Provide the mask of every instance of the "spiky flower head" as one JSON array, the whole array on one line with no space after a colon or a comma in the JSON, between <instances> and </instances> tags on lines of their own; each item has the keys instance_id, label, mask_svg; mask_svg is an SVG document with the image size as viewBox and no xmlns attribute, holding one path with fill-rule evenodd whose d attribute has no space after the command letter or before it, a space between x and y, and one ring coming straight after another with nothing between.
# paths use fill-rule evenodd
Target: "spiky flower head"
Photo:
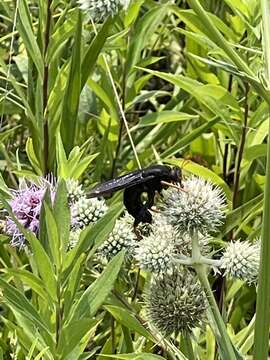
<instances>
[{"instance_id":1,"label":"spiky flower head","mask_svg":"<svg viewBox=\"0 0 270 360\"><path fill-rule=\"evenodd\" d=\"M122 8L126 10L130 2L130 0L78 0L78 3L81 9L86 12L89 13L92 18L97 21L106 19L109 16L115 16Z\"/></svg>"},{"instance_id":2,"label":"spiky flower head","mask_svg":"<svg viewBox=\"0 0 270 360\"><path fill-rule=\"evenodd\" d=\"M167 216L168 220L177 230L180 234L187 233L191 233L194 231L198 231L203 234L214 233L223 222L224 218L225 201L225 197L220 188L205 180L198 177L192 176L183 181L184 191L180 191L176 189L168 189L164 194L164 199L160 206L165 216Z\"/></svg>"},{"instance_id":3,"label":"spiky flower head","mask_svg":"<svg viewBox=\"0 0 270 360\"><path fill-rule=\"evenodd\" d=\"M73 227L83 228L87 226L92 223L94 223L100 219L107 211L107 205L103 199L91 198L81 197L78 201L74 203L71 207L72 223Z\"/></svg>"},{"instance_id":4,"label":"spiky flower head","mask_svg":"<svg viewBox=\"0 0 270 360\"><path fill-rule=\"evenodd\" d=\"M66 182L67 189L68 195L68 199L69 203L73 203L77 201L82 197L84 196L84 192L81 184L79 184L78 180L70 179L69 178Z\"/></svg>"},{"instance_id":5,"label":"spiky flower head","mask_svg":"<svg viewBox=\"0 0 270 360\"><path fill-rule=\"evenodd\" d=\"M207 307L204 294L195 274L190 271L186 268L182 268L176 269L175 267L171 273L163 274L163 276L153 276L149 289L145 296L146 315L149 322L157 328L164 336L168 336L174 333L177 334L180 332L190 332L193 328L201 326L204 321L205 313Z\"/></svg>"},{"instance_id":6,"label":"spiky flower head","mask_svg":"<svg viewBox=\"0 0 270 360\"><path fill-rule=\"evenodd\" d=\"M114 227L107 240L103 242L98 251L99 255L107 260L109 260L122 250L125 249L127 250L127 256L133 256L134 250L137 245L137 238L134 232L133 227L133 223L134 219L128 214L125 214L124 216L117 220Z\"/></svg>"},{"instance_id":7,"label":"spiky flower head","mask_svg":"<svg viewBox=\"0 0 270 360\"><path fill-rule=\"evenodd\" d=\"M139 264L140 268L156 273L162 273L171 270L173 265L173 258L175 253L175 249L176 233L173 227L164 220L161 216L159 219L160 220L159 224L156 219L153 224L152 229L148 236L143 236L135 250L135 258Z\"/></svg>"},{"instance_id":8,"label":"spiky flower head","mask_svg":"<svg viewBox=\"0 0 270 360\"><path fill-rule=\"evenodd\" d=\"M249 285L257 281L259 269L260 257L260 241L256 241L256 242L252 244L247 241L239 241L230 242L227 247L220 260L221 262L221 267L224 271L224 276L228 276L230 278L240 279L247 282Z\"/></svg>"},{"instance_id":9,"label":"spiky flower head","mask_svg":"<svg viewBox=\"0 0 270 360\"><path fill-rule=\"evenodd\" d=\"M37 235L39 231L39 222L40 214L42 203L43 198L47 189L49 188L51 193L52 199L54 199L55 193L55 188L45 179L41 178L38 183L34 183L30 182L22 181L18 190L11 190L11 199L9 200L9 204L12 210L18 221L24 228L29 230L33 232ZM15 246L22 247L25 245L25 239L23 235L12 218L13 217L7 216L6 219L6 233L12 237L11 244Z\"/></svg>"}]
</instances>

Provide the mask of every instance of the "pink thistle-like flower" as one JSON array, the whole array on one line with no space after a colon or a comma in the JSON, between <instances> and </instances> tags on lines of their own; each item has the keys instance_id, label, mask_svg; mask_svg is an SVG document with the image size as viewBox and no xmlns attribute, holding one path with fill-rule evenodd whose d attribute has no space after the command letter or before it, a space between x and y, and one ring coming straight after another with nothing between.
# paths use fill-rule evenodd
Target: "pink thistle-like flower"
<instances>
[{"instance_id":1,"label":"pink thistle-like flower","mask_svg":"<svg viewBox=\"0 0 270 360\"><path fill-rule=\"evenodd\" d=\"M51 192L52 200L54 199L55 193L55 189L46 179L41 179L39 184L30 183L29 186L25 181L23 184L18 190L11 190L11 200L9 200L9 204L14 214L23 227L31 231L37 235L39 230L39 222L40 214L42 203L43 198L48 187ZM12 218L13 217L7 216L6 219L6 231L8 235L12 236L11 244L14 246L23 247L25 244L25 239L23 235Z\"/></svg>"}]
</instances>

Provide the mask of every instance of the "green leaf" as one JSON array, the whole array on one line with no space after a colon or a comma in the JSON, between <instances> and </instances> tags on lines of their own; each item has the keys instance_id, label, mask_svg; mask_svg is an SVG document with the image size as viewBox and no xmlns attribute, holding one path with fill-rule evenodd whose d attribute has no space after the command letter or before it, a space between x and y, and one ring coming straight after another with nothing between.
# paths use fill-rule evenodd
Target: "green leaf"
<instances>
[{"instance_id":1,"label":"green leaf","mask_svg":"<svg viewBox=\"0 0 270 360\"><path fill-rule=\"evenodd\" d=\"M188 145L194 140L204 133L205 132L206 132L219 122L219 121L216 117L212 120L208 121L204 124L196 128L186 135L184 136L180 139L172 146L161 154L162 158L168 158L172 156Z\"/></svg>"},{"instance_id":2,"label":"green leaf","mask_svg":"<svg viewBox=\"0 0 270 360\"><path fill-rule=\"evenodd\" d=\"M47 336L52 337L47 327L41 318L37 311L24 295L18 290L14 287L7 283L4 279L0 277L0 287L2 288L5 301L9 306L17 311L24 317L31 321L34 326L41 330L45 332Z\"/></svg>"},{"instance_id":3,"label":"green leaf","mask_svg":"<svg viewBox=\"0 0 270 360\"><path fill-rule=\"evenodd\" d=\"M165 360L165 358L158 355L154 355L149 353L133 353L129 354L123 354L111 355L101 354L102 356L110 358L115 358L121 360L126 360L130 359L135 360Z\"/></svg>"},{"instance_id":4,"label":"green leaf","mask_svg":"<svg viewBox=\"0 0 270 360\"><path fill-rule=\"evenodd\" d=\"M121 267L124 259L125 253L122 251L115 256L108 264L105 269L97 280L90 286L88 288L82 295L78 301L73 307L71 312L72 314L68 324L86 317L90 317L94 316L96 312L106 299L113 287Z\"/></svg>"},{"instance_id":5,"label":"green leaf","mask_svg":"<svg viewBox=\"0 0 270 360\"><path fill-rule=\"evenodd\" d=\"M73 351L77 346L79 346L82 340L86 334L90 332L93 327L97 324L97 320L93 319L83 318L69 324L63 327L60 337L58 346L58 350L63 358Z\"/></svg>"},{"instance_id":6,"label":"green leaf","mask_svg":"<svg viewBox=\"0 0 270 360\"><path fill-rule=\"evenodd\" d=\"M42 246L39 241L33 234L29 233L26 237L30 244L33 252L34 259L40 275L44 282L44 285L49 294L54 301L57 301L57 287L56 280L54 272L54 269L49 257Z\"/></svg>"},{"instance_id":7,"label":"green leaf","mask_svg":"<svg viewBox=\"0 0 270 360\"><path fill-rule=\"evenodd\" d=\"M64 296L64 318L66 318L69 316L69 312L72 305L75 299L80 283L83 273L83 268L82 264L85 259L86 255L82 254L77 261L73 267L72 270L67 279L64 279L64 281L67 280L67 285L65 289Z\"/></svg>"},{"instance_id":8,"label":"green leaf","mask_svg":"<svg viewBox=\"0 0 270 360\"><path fill-rule=\"evenodd\" d=\"M263 206L263 194L260 194L254 198L235 209L229 212L226 217L225 224L221 232L222 236L226 235L227 234L234 228L242 223L246 217L259 208Z\"/></svg>"},{"instance_id":9,"label":"green leaf","mask_svg":"<svg viewBox=\"0 0 270 360\"><path fill-rule=\"evenodd\" d=\"M60 268L61 260L61 252L60 243L57 226L55 219L53 215L52 211L46 203L45 201L44 204L46 222L46 225L50 250L55 265L58 270Z\"/></svg>"},{"instance_id":10,"label":"green leaf","mask_svg":"<svg viewBox=\"0 0 270 360\"><path fill-rule=\"evenodd\" d=\"M182 75L176 75L152 70L148 69L144 69L144 71L161 78L181 88L187 92L192 96L194 96L199 103L201 103L215 115L218 116L227 124L231 116L229 109L233 110L238 116L242 116L239 106L235 100L229 92L224 88L218 85L212 85L208 84L206 85L197 81Z\"/></svg>"},{"instance_id":11,"label":"green leaf","mask_svg":"<svg viewBox=\"0 0 270 360\"><path fill-rule=\"evenodd\" d=\"M20 279L22 282L26 284L34 291L44 300L48 302L48 295L44 288L43 283L39 278L30 272L26 270L18 269L3 269L3 271L7 274Z\"/></svg>"},{"instance_id":12,"label":"green leaf","mask_svg":"<svg viewBox=\"0 0 270 360\"><path fill-rule=\"evenodd\" d=\"M54 218L56 222L57 230L58 235L60 239L60 248L64 255L64 253L67 248L69 242L70 222L70 212L67 195L67 190L65 181L63 179L59 179L57 186L57 191L55 196L53 212L54 214Z\"/></svg>"},{"instance_id":13,"label":"green leaf","mask_svg":"<svg viewBox=\"0 0 270 360\"><path fill-rule=\"evenodd\" d=\"M152 336L139 321L135 318L133 314L129 313L129 311L123 308L116 306L111 305L107 305L103 307L112 314L112 316L122 325L126 327L132 331L143 336L149 340L153 342L155 342L155 341Z\"/></svg>"},{"instance_id":14,"label":"green leaf","mask_svg":"<svg viewBox=\"0 0 270 360\"><path fill-rule=\"evenodd\" d=\"M18 22L17 27L21 37L22 37L25 46L28 53L35 65L39 74L40 78L43 78L43 70L44 66L41 53L39 48L32 28L30 12L27 4L26 0L20 0L18 7Z\"/></svg>"},{"instance_id":15,"label":"green leaf","mask_svg":"<svg viewBox=\"0 0 270 360\"><path fill-rule=\"evenodd\" d=\"M80 10L78 10L77 26L72 53L70 69L65 92L64 97L62 108L61 125L61 131L64 147L67 153L69 153L73 147L75 138L79 104L81 88L81 71L80 67L81 61L81 52L82 22L82 18Z\"/></svg>"},{"instance_id":16,"label":"green leaf","mask_svg":"<svg viewBox=\"0 0 270 360\"><path fill-rule=\"evenodd\" d=\"M123 206L116 205L109 210L98 222L94 224L90 224L81 234L79 242L76 247L71 250L68 254L65 262L64 273L64 278L66 278L72 269L77 260L81 255L83 253L87 251L92 247L92 249L89 255L90 256L92 255L113 229L115 220L119 214Z\"/></svg>"},{"instance_id":17,"label":"green leaf","mask_svg":"<svg viewBox=\"0 0 270 360\"><path fill-rule=\"evenodd\" d=\"M111 17L108 17L106 21L103 24L100 30L86 50L83 59L81 67L81 89L84 87L89 77L94 70L96 62L101 51L104 45L108 35L112 21Z\"/></svg>"},{"instance_id":18,"label":"green leaf","mask_svg":"<svg viewBox=\"0 0 270 360\"><path fill-rule=\"evenodd\" d=\"M130 73L127 82L127 87L131 88L136 76L136 72L134 71L134 67L140 60L142 50L146 44L152 36L156 29L162 22L167 13L168 6L165 4L159 4L150 10L141 18L139 20L136 25L135 30L133 33L132 39L128 53L126 68L128 73Z\"/></svg>"},{"instance_id":19,"label":"green leaf","mask_svg":"<svg viewBox=\"0 0 270 360\"><path fill-rule=\"evenodd\" d=\"M48 47L46 59L46 63L50 64L51 62L55 60L63 48L67 40L71 37L74 32L74 28L76 27L77 20L77 16L76 11L71 11L73 12L69 12L68 16L67 16L62 24L58 26L56 24L56 29L50 37L49 47ZM67 15L65 10L63 15L62 13L61 16Z\"/></svg>"},{"instance_id":20,"label":"green leaf","mask_svg":"<svg viewBox=\"0 0 270 360\"><path fill-rule=\"evenodd\" d=\"M139 121L138 127L152 126L154 125L172 122L182 121L198 119L199 118L197 115L193 115L185 113L174 111L161 111L163 112L152 113L148 114L141 118L140 123Z\"/></svg>"}]
</instances>

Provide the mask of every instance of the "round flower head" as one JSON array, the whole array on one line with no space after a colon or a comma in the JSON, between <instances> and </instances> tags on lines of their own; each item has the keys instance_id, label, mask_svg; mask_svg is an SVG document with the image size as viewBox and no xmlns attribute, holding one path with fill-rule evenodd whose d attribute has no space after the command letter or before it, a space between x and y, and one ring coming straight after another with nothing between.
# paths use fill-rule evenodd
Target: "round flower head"
<instances>
[{"instance_id":1,"label":"round flower head","mask_svg":"<svg viewBox=\"0 0 270 360\"><path fill-rule=\"evenodd\" d=\"M133 218L129 214L125 214L123 217L117 220L114 227L107 240L103 242L98 251L101 256L107 260L109 260L119 252L124 249L128 250L127 251L127 255L133 256L134 250L137 245L137 238L134 233L133 226Z\"/></svg>"},{"instance_id":2,"label":"round flower head","mask_svg":"<svg viewBox=\"0 0 270 360\"><path fill-rule=\"evenodd\" d=\"M231 278L240 279L247 282L249 284L256 282L258 277L260 258L260 243L261 242L257 241L253 244L246 242L237 241L233 242L230 242L227 247L221 258L221 267L224 271L224 276L227 276Z\"/></svg>"},{"instance_id":3,"label":"round flower head","mask_svg":"<svg viewBox=\"0 0 270 360\"><path fill-rule=\"evenodd\" d=\"M11 200L9 200L9 204L14 214L23 227L33 232L37 235L39 230L39 220L42 203L43 198L47 189L50 188L52 198L54 198L55 190L51 184L44 179L40 179L40 181L38 184L32 183L27 184L25 181L21 184L19 190L11 190ZM6 230L7 234L12 236L11 244L15 246L23 247L25 244L25 239L23 235L11 217L7 215L6 222Z\"/></svg>"},{"instance_id":4,"label":"round flower head","mask_svg":"<svg viewBox=\"0 0 270 360\"><path fill-rule=\"evenodd\" d=\"M83 196L84 196L84 192L82 189L82 185L80 185L78 181L73 179L68 179L66 182L68 195L68 199L69 203L73 203L77 201Z\"/></svg>"},{"instance_id":5,"label":"round flower head","mask_svg":"<svg viewBox=\"0 0 270 360\"><path fill-rule=\"evenodd\" d=\"M145 296L146 315L149 322L155 326L164 336L168 336L174 333L177 334L180 332L190 332L193 328L201 326L204 320L206 308L206 303L203 291L195 275L186 268L182 268L178 269L174 268L171 274L163 274L163 276L153 277L151 282L150 287Z\"/></svg>"},{"instance_id":6,"label":"round flower head","mask_svg":"<svg viewBox=\"0 0 270 360\"><path fill-rule=\"evenodd\" d=\"M93 19L98 21L106 19L106 17L111 16L115 16L122 8L127 9L128 6L130 2L130 0L78 0L78 3L83 11L88 12Z\"/></svg>"},{"instance_id":7,"label":"round flower head","mask_svg":"<svg viewBox=\"0 0 270 360\"><path fill-rule=\"evenodd\" d=\"M175 245L176 233L173 227L169 224L160 216L160 222L156 219L153 224L152 230L148 236L143 236L141 241L138 243L138 247L135 250L135 257L138 262L140 267L151 272L157 273L161 273L172 270L173 261L173 257L175 252Z\"/></svg>"},{"instance_id":8,"label":"round flower head","mask_svg":"<svg viewBox=\"0 0 270 360\"><path fill-rule=\"evenodd\" d=\"M107 205L103 199L100 200L96 198L91 198L89 199L85 197L81 197L80 199L71 206L72 222L72 226L83 228L87 226L92 223L94 223L100 219L107 211Z\"/></svg>"},{"instance_id":9,"label":"round flower head","mask_svg":"<svg viewBox=\"0 0 270 360\"><path fill-rule=\"evenodd\" d=\"M208 181L198 177L192 176L183 182L184 191L180 191L175 189L168 189L164 194L163 202L160 206L168 220L177 230L180 234L187 233L191 233L194 231L198 231L203 234L214 233L222 223L224 218L225 200L225 196L219 188Z\"/></svg>"}]
</instances>

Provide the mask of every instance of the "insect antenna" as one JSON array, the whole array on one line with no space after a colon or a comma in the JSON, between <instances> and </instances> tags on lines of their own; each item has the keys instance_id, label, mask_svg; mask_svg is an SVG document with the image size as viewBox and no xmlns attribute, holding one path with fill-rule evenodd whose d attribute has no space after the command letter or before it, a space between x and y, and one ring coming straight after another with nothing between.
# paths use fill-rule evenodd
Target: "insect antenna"
<instances>
[{"instance_id":1,"label":"insect antenna","mask_svg":"<svg viewBox=\"0 0 270 360\"><path fill-rule=\"evenodd\" d=\"M162 180L161 183L161 184L166 186L175 188L184 192L186 192L182 187L173 183L167 182Z\"/></svg>"}]
</instances>

